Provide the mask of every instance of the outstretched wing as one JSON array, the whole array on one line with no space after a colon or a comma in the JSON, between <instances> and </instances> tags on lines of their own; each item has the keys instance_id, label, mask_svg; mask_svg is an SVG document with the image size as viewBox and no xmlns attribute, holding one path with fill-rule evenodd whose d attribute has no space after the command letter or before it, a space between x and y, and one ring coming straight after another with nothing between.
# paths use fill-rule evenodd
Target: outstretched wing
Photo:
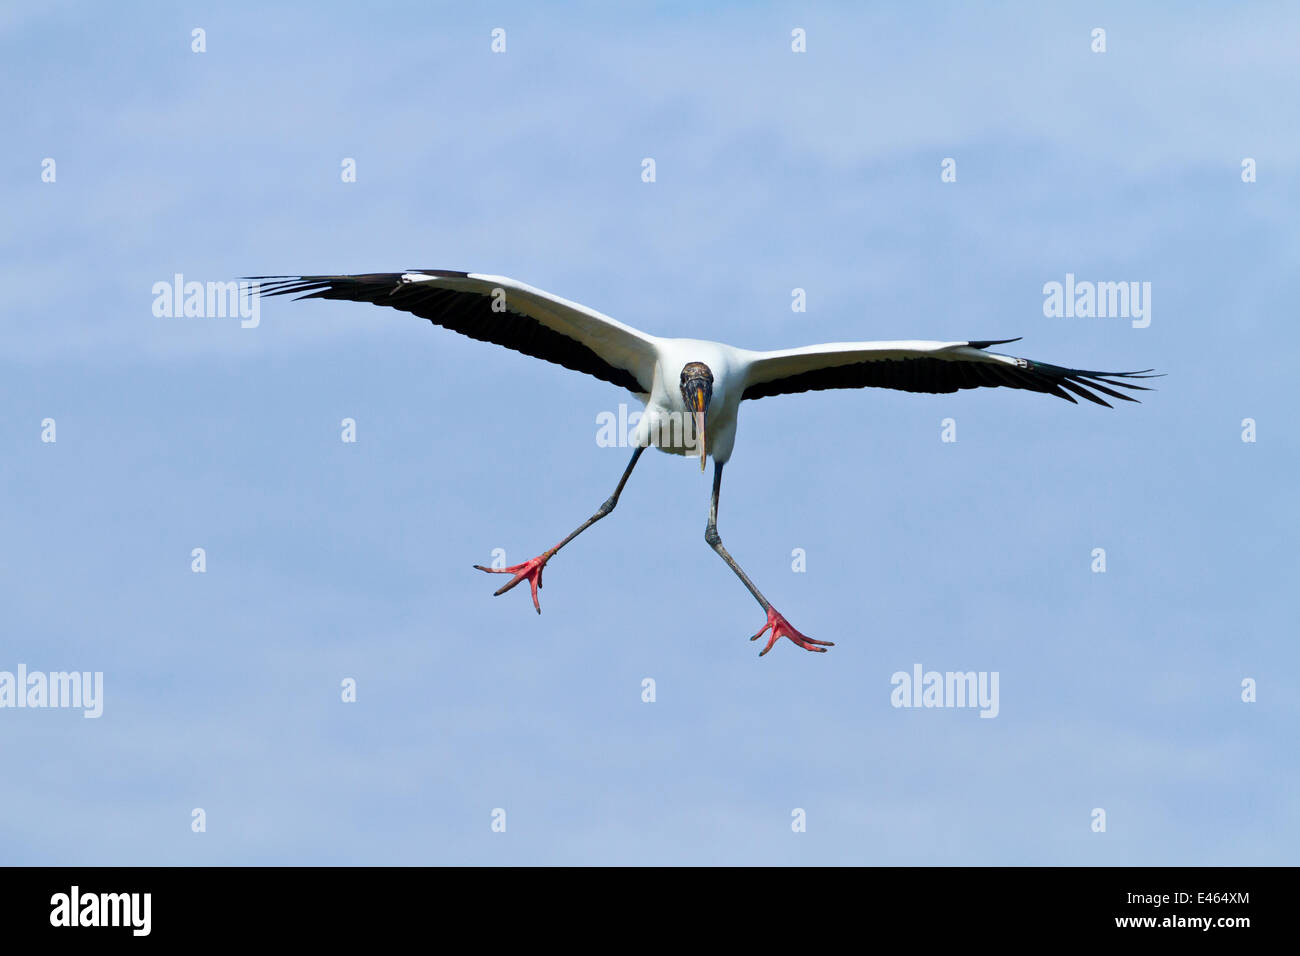
<instances>
[{"instance_id":1,"label":"outstretched wing","mask_svg":"<svg viewBox=\"0 0 1300 956\"><path fill-rule=\"evenodd\" d=\"M1075 395L1104 406L1111 407L1098 393L1126 401L1138 400L1116 389L1151 390L1126 380L1155 377L1150 369L1137 372L1099 372L1066 368L984 350L989 347L1019 340L1012 339L963 342L906 341L826 344L786 350L753 353L742 398L750 399L822 389L876 387L928 393L950 393L961 389L998 386L1044 392L1076 403Z\"/></svg>"},{"instance_id":2,"label":"outstretched wing","mask_svg":"<svg viewBox=\"0 0 1300 956\"><path fill-rule=\"evenodd\" d=\"M440 270L417 270L408 272L353 275L283 277L253 277L263 296L301 293L299 297L361 301L405 311L472 338L495 344L596 377L639 394L651 391L657 351L654 338L591 309L505 277Z\"/></svg>"}]
</instances>

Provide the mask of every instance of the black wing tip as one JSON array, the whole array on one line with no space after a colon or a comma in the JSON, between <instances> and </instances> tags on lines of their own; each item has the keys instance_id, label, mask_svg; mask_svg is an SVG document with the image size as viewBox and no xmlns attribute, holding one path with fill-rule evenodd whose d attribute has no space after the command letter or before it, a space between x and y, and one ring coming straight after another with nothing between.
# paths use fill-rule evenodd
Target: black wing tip
<instances>
[{"instance_id":1,"label":"black wing tip","mask_svg":"<svg viewBox=\"0 0 1300 956\"><path fill-rule=\"evenodd\" d=\"M979 340L967 342L967 346L983 350L995 345L1009 344L1023 339L1023 336L1002 340Z\"/></svg>"},{"instance_id":2,"label":"black wing tip","mask_svg":"<svg viewBox=\"0 0 1300 956\"><path fill-rule=\"evenodd\" d=\"M469 278L473 273L455 270L425 269L406 269L399 271L375 273L299 275L268 275L239 277L243 281L255 281L259 280L282 281L320 280L328 279L339 280L372 281L407 274L417 274L448 278Z\"/></svg>"},{"instance_id":3,"label":"black wing tip","mask_svg":"<svg viewBox=\"0 0 1300 956\"><path fill-rule=\"evenodd\" d=\"M1110 408L1115 407L1100 395L1131 403L1141 403L1137 397L1127 394L1126 391L1154 391L1150 386L1136 384L1130 380L1163 377L1163 373L1153 373L1152 369L1127 372L1104 372L1080 369L1072 369L1024 359L1028 363L1026 371L1034 382L1033 388L1073 400L1073 396L1078 396L1088 401Z\"/></svg>"},{"instance_id":4,"label":"black wing tip","mask_svg":"<svg viewBox=\"0 0 1300 956\"><path fill-rule=\"evenodd\" d=\"M400 272L357 274L317 275L272 275L240 277L239 281L255 283L257 287L253 291L264 297L319 290L326 292L344 288L384 287L395 286L403 275L424 275L440 278L468 278L473 273L463 271L430 269L410 269ZM312 297L304 295L298 298Z\"/></svg>"},{"instance_id":5,"label":"black wing tip","mask_svg":"<svg viewBox=\"0 0 1300 956\"><path fill-rule=\"evenodd\" d=\"M252 283L249 293L263 297L289 294L311 288L327 288L334 281L345 277L327 276L242 276L239 281Z\"/></svg>"}]
</instances>

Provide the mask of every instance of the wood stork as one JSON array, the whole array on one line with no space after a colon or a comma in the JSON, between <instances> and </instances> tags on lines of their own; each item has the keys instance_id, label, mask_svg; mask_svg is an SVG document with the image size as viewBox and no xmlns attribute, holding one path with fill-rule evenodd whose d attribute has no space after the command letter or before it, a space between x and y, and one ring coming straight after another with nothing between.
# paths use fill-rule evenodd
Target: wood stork
<instances>
[{"instance_id":1,"label":"wood stork","mask_svg":"<svg viewBox=\"0 0 1300 956\"><path fill-rule=\"evenodd\" d=\"M715 460L706 541L729 566L767 614L767 622L751 641L771 630L761 657L783 636L807 651L823 652L834 643L811 639L794 628L768 601L722 544L717 525L722 472L734 446L741 401L821 389L879 387L926 393L950 393L961 389L999 386L1048 393L1075 403L1075 396L1111 408L1099 394L1126 401L1137 401L1119 390L1150 390L1127 380L1153 377L1150 370L1110 373L1069 369L985 350L1017 339L954 342L894 341L822 344L775 351L752 351L710 341L662 338L641 332L596 311L509 278L443 269L378 274L254 277L259 294L359 301L400 309L477 340L489 342L590 375L630 391L646 406L635 435L634 451L613 492L588 519L557 544L531 560L501 570L475 565L478 570L512 575L497 597L527 579L538 614L543 569L552 557L586 529L613 511L624 487L645 448L652 445L668 453L699 456L702 471L709 455Z\"/></svg>"}]
</instances>

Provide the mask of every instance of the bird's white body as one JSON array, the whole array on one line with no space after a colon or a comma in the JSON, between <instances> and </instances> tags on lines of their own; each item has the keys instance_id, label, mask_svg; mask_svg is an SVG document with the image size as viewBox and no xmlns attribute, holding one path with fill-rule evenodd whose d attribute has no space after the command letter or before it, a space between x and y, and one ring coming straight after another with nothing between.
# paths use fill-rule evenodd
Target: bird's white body
<instances>
[{"instance_id":1,"label":"bird's white body","mask_svg":"<svg viewBox=\"0 0 1300 956\"><path fill-rule=\"evenodd\" d=\"M685 365L696 362L707 365L714 375L713 393L706 422L706 451L715 461L725 463L730 457L734 447L738 414L748 362L745 351L719 343L701 340L657 338L655 343L658 360L655 364L652 391L638 396L647 406L637 428L636 443L645 447L652 445L667 453L696 457L699 452L694 415L687 406L680 389L679 376Z\"/></svg>"}]
</instances>

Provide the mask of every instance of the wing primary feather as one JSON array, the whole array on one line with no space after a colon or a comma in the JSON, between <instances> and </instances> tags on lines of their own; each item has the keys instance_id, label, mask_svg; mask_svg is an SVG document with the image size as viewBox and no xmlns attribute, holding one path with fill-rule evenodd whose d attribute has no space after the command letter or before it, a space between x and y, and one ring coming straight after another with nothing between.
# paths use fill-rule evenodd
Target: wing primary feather
<instances>
[{"instance_id":1,"label":"wing primary feather","mask_svg":"<svg viewBox=\"0 0 1300 956\"><path fill-rule=\"evenodd\" d=\"M1094 403L1107 407L1112 407L1103 399L1095 395L1082 386L1067 379L1062 379L1058 384L1063 388L1068 390Z\"/></svg>"},{"instance_id":2,"label":"wing primary feather","mask_svg":"<svg viewBox=\"0 0 1300 956\"><path fill-rule=\"evenodd\" d=\"M1090 388L1099 391L1116 399L1137 403L1140 401L1136 398L1122 393L1109 388L1105 385L1095 380L1079 379Z\"/></svg>"}]
</instances>

